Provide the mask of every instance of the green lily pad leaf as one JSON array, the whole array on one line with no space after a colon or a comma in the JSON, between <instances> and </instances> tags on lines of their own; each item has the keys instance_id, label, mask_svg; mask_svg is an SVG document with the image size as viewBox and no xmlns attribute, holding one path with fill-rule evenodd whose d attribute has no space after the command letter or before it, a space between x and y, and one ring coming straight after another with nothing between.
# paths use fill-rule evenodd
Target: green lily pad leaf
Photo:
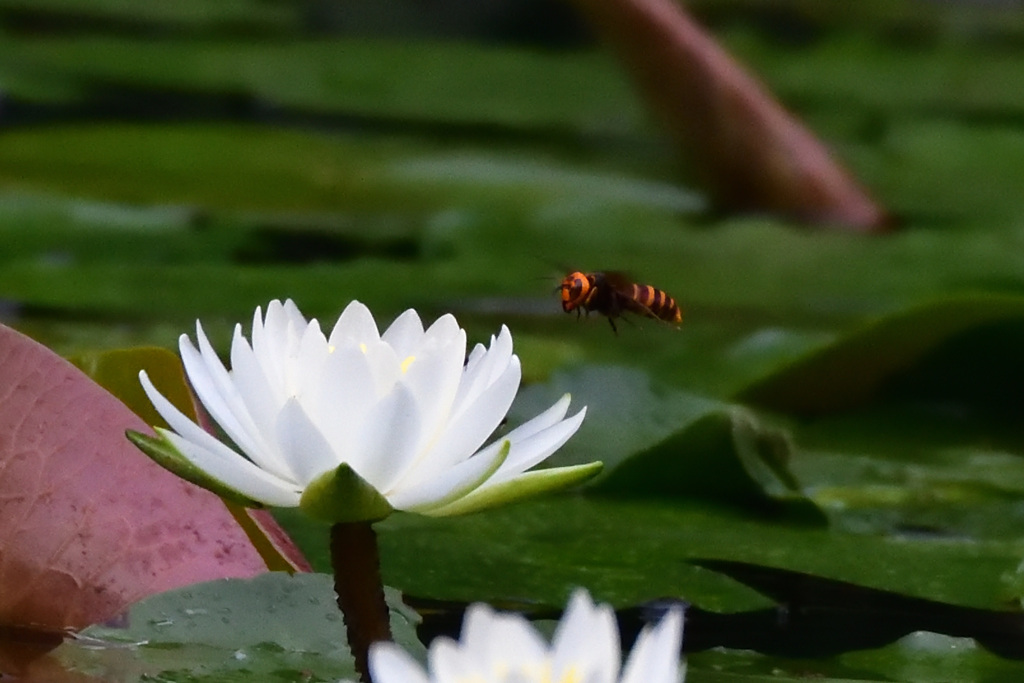
<instances>
[{"instance_id":1,"label":"green lily pad leaf","mask_svg":"<svg viewBox=\"0 0 1024 683\"><path fill-rule=\"evenodd\" d=\"M687 680L708 683L807 683L809 679L817 683L845 683L879 681L891 681L860 669L845 665L835 657L817 659L784 657L765 655L752 650L731 650L718 648L711 650L687 654Z\"/></svg>"},{"instance_id":2,"label":"green lily pad leaf","mask_svg":"<svg viewBox=\"0 0 1024 683\"><path fill-rule=\"evenodd\" d=\"M383 519L392 513L393 509L384 496L355 472L348 463L343 463L335 469L317 477L306 486L300 501L300 508L314 518L332 523L354 522L365 521L371 522Z\"/></svg>"},{"instance_id":3,"label":"green lily pad leaf","mask_svg":"<svg viewBox=\"0 0 1024 683\"><path fill-rule=\"evenodd\" d=\"M922 376L914 380L912 373L923 363L935 369L936 354L948 361L949 355L940 351L946 343L962 344L955 358L961 362L943 365L948 377L950 370L962 380L975 372L978 349L988 347L989 351L1007 347L1001 324L1010 323L1015 330L1024 323L1024 297L975 295L934 302L881 319L822 348L756 382L739 393L738 400L790 414L812 416L849 410L865 404L894 386L906 392L908 377L911 385L926 381ZM1018 362L1012 366L1012 378L1024 378L1024 365ZM965 340L962 335L984 329L982 337ZM1020 330L1009 339L1020 339Z\"/></svg>"},{"instance_id":4,"label":"green lily pad leaf","mask_svg":"<svg viewBox=\"0 0 1024 683\"><path fill-rule=\"evenodd\" d=\"M149 680L229 681L256 680L357 680L348 646L342 616L336 605L331 576L323 574L289 574L273 572L247 580L224 580L197 584L152 596L132 606L122 625L90 627L54 651L53 656L73 670L82 671L103 680ZM425 652L414 634L418 616L402 604L398 591L386 589L394 639L415 656ZM136 675L126 677L126 670Z\"/></svg>"},{"instance_id":5,"label":"green lily pad leaf","mask_svg":"<svg viewBox=\"0 0 1024 683\"><path fill-rule=\"evenodd\" d=\"M1019 661L1001 658L985 650L970 638L959 638L928 632L914 632L885 647L849 653L827 658L799 658L762 655L751 650L732 650L718 649L689 654L687 658L687 679L709 683L833 683L912 681L916 683L947 681L1015 683L1020 677L1021 665Z\"/></svg>"},{"instance_id":6,"label":"green lily pad leaf","mask_svg":"<svg viewBox=\"0 0 1024 683\"><path fill-rule=\"evenodd\" d=\"M719 506L589 495L551 497L459 517L429 519L414 515L393 515L376 526L381 544L382 569L385 581L412 595L441 599L473 601L512 598L561 605L573 586L586 585L596 597L622 607L662 597L679 597L707 610L731 612L774 606L771 599L720 574L694 565L695 559L733 560L795 571L900 594L969 607L1004 610L1013 598L1004 577L1019 565L1024 549L1019 539L953 542L943 539L852 534L808 524L781 524L770 518L751 515L741 517ZM326 552L306 549L316 566L327 566Z\"/></svg>"},{"instance_id":7,"label":"green lily pad leaf","mask_svg":"<svg viewBox=\"0 0 1024 683\"><path fill-rule=\"evenodd\" d=\"M891 681L895 680L916 681L1003 681L1010 683L1020 679L1021 665L1019 652L1010 659L998 656L983 648L974 639L956 637L925 631L919 631L908 635L891 645L879 649L848 653L839 658L842 663L862 671L866 680Z\"/></svg>"},{"instance_id":8,"label":"green lily pad leaf","mask_svg":"<svg viewBox=\"0 0 1024 683\"><path fill-rule=\"evenodd\" d=\"M631 457L620 465L594 488L599 492L621 495L650 495L702 500L759 512L780 512L792 502L818 523L825 524L826 518L803 493L789 465L794 449L787 432L761 424L750 411L736 407L705 415L655 446Z\"/></svg>"},{"instance_id":9,"label":"green lily pad leaf","mask_svg":"<svg viewBox=\"0 0 1024 683\"><path fill-rule=\"evenodd\" d=\"M908 596L808 574L742 562L695 559L694 564L729 576L778 601L781 609L797 608L802 616L780 623L778 611L744 613L731 624L728 616L705 620L708 625L705 636L712 645L735 648L752 648L765 653L813 657L884 646L912 633L924 631L974 639L989 650L1012 657L1024 657L1024 641L1020 637L1024 616L1018 608L981 609ZM688 626L708 616L698 610L688 615ZM751 631L762 631L751 639Z\"/></svg>"}]
</instances>

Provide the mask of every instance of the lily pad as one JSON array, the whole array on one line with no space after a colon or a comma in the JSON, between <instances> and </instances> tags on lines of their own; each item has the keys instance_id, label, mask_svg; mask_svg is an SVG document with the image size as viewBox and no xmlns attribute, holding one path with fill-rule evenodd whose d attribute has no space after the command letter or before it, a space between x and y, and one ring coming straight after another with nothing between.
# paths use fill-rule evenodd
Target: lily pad
<instances>
[{"instance_id":1,"label":"lily pad","mask_svg":"<svg viewBox=\"0 0 1024 683\"><path fill-rule=\"evenodd\" d=\"M51 654L70 669L108 680L112 677L123 683L140 680L201 681L270 680L291 672L286 678L318 681L357 680L353 661L346 642L345 625L336 604L331 576L320 574L288 574L273 572L248 580L229 579L203 583L155 595L132 606L121 624L90 627ZM424 649L414 634L418 616L403 604L399 593L388 588L386 595L391 612L391 625L395 640L411 653L423 657Z\"/></svg>"},{"instance_id":2,"label":"lily pad","mask_svg":"<svg viewBox=\"0 0 1024 683\"><path fill-rule=\"evenodd\" d=\"M949 342L964 342L962 335L982 329L988 330L989 351L1006 348L1006 343L1000 339L998 324L1013 321L1024 325L1024 298L998 295L974 295L947 299L923 305L879 320L799 359L749 386L738 394L738 400L777 411L807 417L851 410L878 397L904 375L908 375ZM977 372L977 361L985 357L973 353L960 356L958 365L945 364L945 369L961 379ZM1014 373L1010 378L1024 376L1024 366L1016 365L1005 369ZM984 348L977 338L965 346L972 349ZM908 380L903 380L902 391L908 390ZM915 383L924 381L920 376Z\"/></svg>"},{"instance_id":3,"label":"lily pad","mask_svg":"<svg viewBox=\"0 0 1024 683\"><path fill-rule=\"evenodd\" d=\"M795 571L959 606L1000 609L1016 602L1004 578L1018 566L1024 547L1018 539L970 541L849 534L831 529L764 518L753 511L745 516L703 502L643 501L594 496L565 496L508 507L460 518L427 521L412 515L394 515L378 525L385 581L413 595L452 600L533 600L548 605L562 604L573 586L586 585L599 597L621 607L661 597L680 597L708 610L733 612L771 606L773 601L732 580L690 564L697 559L734 560ZM308 545L306 550L317 567L328 560Z\"/></svg>"},{"instance_id":4,"label":"lily pad","mask_svg":"<svg viewBox=\"0 0 1024 683\"><path fill-rule=\"evenodd\" d=\"M168 474L136 450L124 436L125 429L146 430L146 425L123 404L66 361L24 335L0 325L0 374L4 379L0 408L0 516L5 520L0 532L0 624L55 630L75 629L115 616L129 604L152 593L212 578L255 576L267 567L219 499Z\"/></svg>"},{"instance_id":5,"label":"lily pad","mask_svg":"<svg viewBox=\"0 0 1024 683\"><path fill-rule=\"evenodd\" d=\"M926 632L916 632L886 647L862 652L854 652L827 659L789 658L762 655L752 651L721 650L698 653L688 657L688 680L710 683L805 683L809 680L819 683L889 682L930 683L937 681L973 681L989 683L1015 683L1020 680L1021 662L1001 658L983 649L969 638L957 638Z\"/></svg>"},{"instance_id":6,"label":"lily pad","mask_svg":"<svg viewBox=\"0 0 1024 683\"><path fill-rule=\"evenodd\" d=\"M751 412L739 407L705 415L654 447L632 456L612 472L595 489L601 493L637 496L665 496L683 499L698 499L715 504L759 511L764 514L800 513L819 524L825 524L826 518L803 493L789 465L794 448L787 432L761 424Z\"/></svg>"}]
</instances>

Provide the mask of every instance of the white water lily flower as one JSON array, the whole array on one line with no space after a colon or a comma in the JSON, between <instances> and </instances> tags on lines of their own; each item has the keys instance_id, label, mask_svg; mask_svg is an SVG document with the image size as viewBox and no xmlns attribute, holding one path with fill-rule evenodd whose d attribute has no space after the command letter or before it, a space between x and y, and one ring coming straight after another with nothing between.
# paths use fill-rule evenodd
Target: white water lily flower
<instances>
[{"instance_id":1,"label":"white water lily flower","mask_svg":"<svg viewBox=\"0 0 1024 683\"><path fill-rule=\"evenodd\" d=\"M535 628L522 616L497 613L485 604L473 604L466 613L460 643L441 636L431 643L428 653L428 673L400 647L391 641L376 642L370 648L369 664L374 683L601 683L678 683L685 672L680 653L683 621L681 608L672 609L655 627L646 627L640 634L620 675L621 658L618 631L613 611L609 605L595 605L585 590L579 589L573 595L549 646Z\"/></svg>"},{"instance_id":2,"label":"white water lily flower","mask_svg":"<svg viewBox=\"0 0 1024 683\"><path fill-rule=\"evenodd\" d=\"M500 425L518 390L522 371L505 326L486 348L477 344L466 358L466 335L451 315L444 315L425 330L415 310L406 311L381 335L368 308L356 301L348 305L327 337L316 320L307 321L292 301L271 301L264 317L259 307L254 314L250 344L237 324L230 352L231 370L224 368L197 320L197 348L185 334L180 338L180 350L186 373L198 399L235 447L221 442L174 407L154 386L144 371L139 376L146 393L171 430L156 428L159 439L131 433L132 440L161 464L189 480L246 504L302 508L329 521L379 520L394 508L432 515L465 513L529 494L574 484L596 474L601 464L525 472L557 450L580 427L586 408L567 418L568 394L540 415L485 446L485 441Z\"/></svg>"}]
</instances>

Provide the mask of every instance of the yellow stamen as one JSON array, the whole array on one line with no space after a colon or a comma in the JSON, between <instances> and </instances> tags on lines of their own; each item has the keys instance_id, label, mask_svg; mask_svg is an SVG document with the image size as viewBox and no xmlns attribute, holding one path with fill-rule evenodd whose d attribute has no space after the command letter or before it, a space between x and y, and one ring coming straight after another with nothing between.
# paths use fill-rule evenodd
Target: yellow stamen
<instances>
[{"instance_id":1,"label":"yellow stamen","mask_svg":"<svg viewBox=\"0 0 1024 683\"><path fill-rule=\"evenodd\" d=\"M577 667L574 665L568 668L564 671L561 679L560 680L561 683L579 683L582 681L582 677L581 673Z\"/></svg>"},{"instance_id":2,"label":"yellow stamen","mask_svg":"<svg viewBox=\"0 0 1024 683\"><path fill-rule=\"evenodd\" d=\"M403 374L406 373L409 367L413 362L415 360L415 356L410 356L403 360L400 367Z\"/></svg>"},{"instance_id":3,"label":"yellow stamen","mask_svg":"<svg viewBox=\"0 0 1024 683\"><path fill-rule=\"evenodd\" d=\"M555 679L552 668L552 663L548 658L541 662L519 663L512 665L504 661L495 662L492 676L489 680L502 681L508 678L515 671L518 675L514 678L537 683L582 683L582 669L576 665L571 665L564 670L560 678ZM482 683L483 678L477 675L461 679L458 683Z\"/></svg>"},{"instance_id":4,"label":"yellow stamen","mask_svg":"<svg viewBox=\"0 0 1024 683\"><path fill-rule=\"evenodd\" d=\"M367 352L367 347L365 343L360 343L359 346L360 350L364 353L364 356Z\"/></svg>"}]
</instances>

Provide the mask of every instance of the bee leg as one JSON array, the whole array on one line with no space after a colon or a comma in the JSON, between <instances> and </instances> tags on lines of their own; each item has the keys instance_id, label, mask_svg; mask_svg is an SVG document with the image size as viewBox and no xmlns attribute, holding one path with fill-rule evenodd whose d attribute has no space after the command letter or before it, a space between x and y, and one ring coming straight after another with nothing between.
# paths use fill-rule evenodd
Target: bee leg
<instances>
[{"instance_id":1,"label":"bee leg","mask_svg":"<svg viewBox=\"0 0 1024 683\"><path fill-rule=\"evenodd\" d=\"M609 316L608 318L607 318L613 330L617 337L618 331L613 318Z\"/></svg>"}]
</instances>

